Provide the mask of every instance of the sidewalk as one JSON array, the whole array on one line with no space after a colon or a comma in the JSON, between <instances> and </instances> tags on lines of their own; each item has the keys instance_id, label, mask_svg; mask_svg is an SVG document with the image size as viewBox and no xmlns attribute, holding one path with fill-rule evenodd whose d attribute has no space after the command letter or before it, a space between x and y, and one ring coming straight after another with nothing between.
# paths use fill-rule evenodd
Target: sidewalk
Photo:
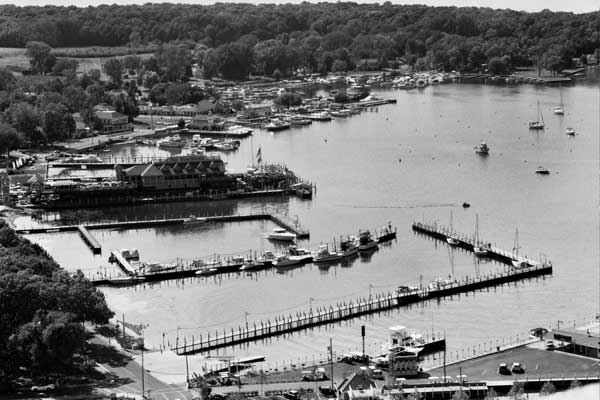
<instances>
[{"instance_id":1,"label":"sidewalk","mask_svg":"<svg viewBox=\"0 0 600 400\"><path fill-rule=\"evenodd\" d=\"M79 151L91 150L91 149L105 145L115 140L122 140L124 141L147 136L154 135L155 131L148 128L135 128L134 132L122 132L111 134L103 134L92 137L70 140L56 143L55 145L64 147L68 149Z\"/></svg>"}]
</instances>

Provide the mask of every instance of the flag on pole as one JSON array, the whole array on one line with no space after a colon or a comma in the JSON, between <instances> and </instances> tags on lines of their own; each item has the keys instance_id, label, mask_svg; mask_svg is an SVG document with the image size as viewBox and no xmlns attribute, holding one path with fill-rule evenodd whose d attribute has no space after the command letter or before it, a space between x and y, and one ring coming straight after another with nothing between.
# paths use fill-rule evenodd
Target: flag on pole
<instances>
[{"instance_id":1,"label":"flag on pole","mask_svg":"<svg viewBox=\"0 0 600 400\"><path fill-rule=\"evenodd\" d=\"M259 165L262 161L262 158L261 149L260 146L257 152L257 162Z\"/></svg>"}]
</instances>

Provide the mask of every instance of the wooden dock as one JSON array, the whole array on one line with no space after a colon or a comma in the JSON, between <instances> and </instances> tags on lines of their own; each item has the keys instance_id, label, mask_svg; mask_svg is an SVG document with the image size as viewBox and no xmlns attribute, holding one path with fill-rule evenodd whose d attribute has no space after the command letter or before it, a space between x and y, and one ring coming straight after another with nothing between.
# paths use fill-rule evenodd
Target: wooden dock
<instances>
[{"instance_id":1,"label":"wooden dock","mask_svg":"<svg viewBox=\"0 0 600 400\"><path fill-rule=\"evenodd\" d=\"M337 304L288 315L277 316L271 319L252 323L236 329L217 331L212 335L209 333L203 336L188 338L184 336L182 344L179 340L171 349L179 355L198 353L286 334L293 332L380 312L427 300L436 299L491 287L507 283L540 276L552 273L552 264L544 264L471 278L467 277L462 280L434 287L422 288L405 293L395 293L380 294Z\"/></svg>"},{"instance_id":2,"label":"wooden dock","mask_svg":"<svg viewBox=\"0 0 600 400\"><path fill-rule=\"evenodd\" d=\"M272 214L262 213L256 214L244 214L198 217L192 216L188 217L124 221L120 221L93 223L82 225L68 225L38 228L22 229L15 230L19 234L35 234L77 231L82 227L87 230L102 229L135 229L174 225L205 223L252 221L253 220L270 220L279 226L287 230L296 234L299 239L308 239L310 236L308 229L302 228L299 224L295 224L286 221L284 217ZM87 232L92 239L94 238Z\"/></svg>"},{"instance_id":3,"label":"wooden dock","mask_svg":"<svg viewBox=\"0 0 600 400\"><path fill-rule=\"evenodd\" d=\"M454 247L459 247L468 251L474 251L474 247L477 243L471 238L465 235L457 234L444 226L433 223L427 223L413 222L412 227L413 231L429 236L442 241L447 242L447 238L451 235L457 239L458 239L458 244ZM530 266L540 266L540 262L516 254L493 246L489 243L487 243L490 250L488 252L487 257L504 263L512 265L512 261L515 260L521 263L525 263Z\"/></svg>"},{"instance_id":4,"label":"wooden dock","mask_svg":"<svg viewBox=\"0 0 600 400\"><path fill-rule=\"evenodd\" d=\"M114 251L114 249L111 253L112 258L113 257L117 264L127 275L132 276L136 275L136 271L135 270L131 265L123 256L120 251Z\"/></svg>"},{"instance_id":5,"label":"wooden dock","mask_svg":"<svg viewBox=\"0 0 600 400\"><path fill-rule=\"evenodd\" d=\"M79 225L75 228L79 231L81 237L91 250L92 250L93 254L101 254L101 246L91 233L88 230L84 225Z\"/></svg>"}]
</instances>

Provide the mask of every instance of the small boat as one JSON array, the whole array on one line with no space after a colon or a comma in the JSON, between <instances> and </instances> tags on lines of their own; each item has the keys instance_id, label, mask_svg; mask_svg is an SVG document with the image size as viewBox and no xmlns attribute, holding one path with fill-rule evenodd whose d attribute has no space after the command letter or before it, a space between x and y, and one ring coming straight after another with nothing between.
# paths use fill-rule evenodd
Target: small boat
<instances>
[{"instance_id":1,"label":"small boat","mask_svg":"<svg viewBox=\"0 0 600 400\"><path fill-rule=\"evenodd\" d=\"M537 120L532 122L529 122L529 129L532 130L543 130L545 126L543 118L543 115L541 111L539 102L538 100L537 115Z\"/></svg>"},{"instance_id":2,"label":"small boat","mask_svg":"<svg viewBox=\"0 0 600 400\"><path fill-rule=\"evenodd\" d=\"M451 234L446 239L446 240L449 245L456 246L460 244L460 242L458 238L455 235Z\"/></svg>"},{"instance_id":3,"label":"small boat","mask_svg":"<svg viewBox=\"0 0 600 400\"><path fill-rule=\"evenodd\" d=\"M266 251L254 261L262 263L267 267L272 265L273 261L278 257L272 252L270 251Z\"/></svg>"},{"instance_id":4,"label":"small boat","mask_svg":"<svg viewBox=\"0 0 600 400\"><path fill-rule=\"evenodd\" d=\"M469 208L471 206L470 203L466 202L463 202L462 205L463 208Z\"/></svg>"},{"instance_id":5,"label":"small boat","mask_svg":"<svg viewBox=\"0 0 600 400\"><path fill-rule=\"evenodd\" d=\"M489 153L489 147L487 144L487 142L482 140L479 145L474 148L476 153L483 155L488 155Z\"/></svg>"},{"instance_id":6,"label":"small boat","mask_svg":"<svg viewBox=\"0 0 600 400\"><path fill-rule=\"evenodd\" d=\"M553 110L554 114L560 115L564 115L563 100L562 90L562 86L561 85L560 92L560 102L559 106L555 107Z\"/></svg>"},{"instance_id":7,"label":"small boat","mask_svg":"<svg viewBox=\"0 0 600 400\"><path fill-rule=\"evenodd\" d=\"M304 126L312 124L312 120L308 118L306 118L299 116L293 116L290 121L291 125L294 126Z\"/></svg>"},{"instance_id":8,"label":"small boat","mask_svg":"<svg viewBox=\"0 0 600 400\"><path fill-rule=\"evenodd\" d=\"M574 128L570 127L567 127L565 131L565 134L571 136L575 136L576 132Z\"/></svg>"},{"instance_id":9,"label":"small boat","mask_svg":"<svg viewBox=\"0 0 600 400\"><path fill-rule=\"evenodd\" d=\"M319 263L330 263L339 261L342 259L342 255L336 252L331 252L328 250L328 246L325 244L319 246L318 250L314 253L313 258L313 262L318 264Z\"/></svg>"},{"instance_id":10,"label":"small boat","mask_svg":"<svg viewBox=\"0 0 600 400\"><path fill-rule=\"evenodd\" d=\"M349 238L346 240L344 240L340 242L341 254L341 258L345 258L357 255L359 251L359 249L356 243L356 239L354 238Z\"/></svg>"},{"instance_id":11,"label":"small boat","mask_svg":"<svg viewBox=\"0 0 600 400\"><path fill-rule=\"evenodd\" d=\"M169 136L157 142L157 146L160 148L181 148L185 146L185 142L181 137L180 135L175 135L173 136Z\"/></svg>"},{"instance_id":12,"label":"small boat","mask_svg":"<svg viewBox=\"0 0 600 400\"><path fill-rule=\"evenodd\" d=\"M329 121L331 120L331 116L329 112L325 111L321 112L317 112L309 114L308 117L309 119L319 121Z\"/></svg>"},{"instance_id":13,"label":"small boat","mask_svg":"<svg viewBox=\"0 0 600 400\"><path fill-rule=\"evenodd\" d=\"M454 281L447 279L436 278L429 283L428 288L431 290L439 290L444 288L444 287L452 285Z\"/></svg>"},{"instance_id":14,"label":"small boat","mask_svg":"<svg viewBox=\"0 0 600 400\"><path fill-rule=\"evenodd\" d=\"M449 228L450 232L447 236L446 239L447 243L452 246L455 246L460 244L460 242L456 235L453 232L453 214L451 210L450 217L450 224Z\"/></svg>"},{"instance_id":15,"label":"small boat","mask_svg":"<svg viewBox=\"0 0 600 400\"><path fill-rule=\"evenodd\" d=\"M475 256L480 257L486 257L491 250L491 245L489 244L483 244L481 243L479 238L478 223L478 214L476 214L476 218L475 237L473 249Z\"/></svg>"},{"instance_id":16,"label":"small boat","mask_svg":"<svg viewBox=\"0 0 600 400\"><path fill-rule=\"evenodd\" d=\"M393 239L396 238L396 232L397 231L392 228L391 223L388 223L388 225L383 227L382 228L378 233L377 242L380 243L388 241Z\"/></svg>"},{"instance_id":17,"label":"small boat","mask_svg":"<svg viewBox=\"0 0 600 400\"><path fill-rule=\"evenodd\" d=\"M349 116L350 114L351 113L347 110L341 109L339 110L332 110L328 113L332 114L330 115L337 118L345 118Z\"/></svg>"},{"instance_id":18,"label":"small boat","mask_svg":"<svg viewBox=\"0 0 600 400\"><path fill-rule=\"evenodd\" d=\"M366 252L374 250L378 248L378 244L373 238L369 230L364 230L366 231L360 231L359 234L359 244L358 246L359 252Z\"/></svg>"},{"instance_id":19,"label":"small boat","mask_svg":"<svg viewBox=\"0 0 600 400\"><path fill-rule=\"evenodd\" d=\"M218 267L206 267L195 272L195 275L200 276L207 276L214 275L218 273Z\"/></svg>"},{"instance_id":20,"label":"small boat","mask_svg":"<svg viewBox=\"0 0 600 400\"><path fill-rule=\"evenodd\" d=\"M302 263L306 263L312 261L313 259L313 254L309 251L307 249L301 248L296 248L298 247L292 245L288 249L288 258L293 261L298 261Z\"/></svg>"},{"instance_id":21,"label":"small boat","mask_svg":"<svg viewBox=\"0 0 600 400\"><path fill-rule=\"evenodd\" d=\"M284 130L290 128L291 124L290 122L287 122L283 120L279 119L275 118L277 119L272 119L270 123L265 126L265 129L269 131L277 131Z\"/></svg>"},{"instance_id":22,"label":"small boat","mask_svg":"<svg viewBox=\"0 0 600 400\"><path fill-rule=\"evenodd\" d=\"M267 268L268 267L264 262L256 260L249 260L240 267L240 271L255 271Z\"/></svg>"},{"instance_id":23,"label":"small boat","mask_svg":"<svg viewBox=\"0 0 600 400\"><path fill-rule=\"evenodd\" d=\"M362 112L362 108L360 107L351 107L349 110L351 115L356 115L361 113Z\"/></svg>"},{"instance_id":24,"label":"small boat","mask_svg":"<svg viewBox=\"0 0 600 400\"><path fill-rule=\"evenodd\" d=\"M286 230L282 228L275 228L272 232L267 235L267 239L273 240L286 241L294 241L296 238L296 234L289 232Z\"/></svg>"},{"instance_id":25,"label":"small boat","mask_svg":"<svg viewBox=\"0 0 600 400\"><path fill-rule=\"evenodd\" d=\"M544 167L540 166L535 170L535 172L536 174L547 175L550 173L548 169Z\"/></svg>"},{"instance_id":26,"label":"small boat","mask_svg":"<svg viewBox=\"0 0 600 400\"><path fill-rule=\"evenodd\" d=\"M226 141L217 142L212 144L212 147L217 150L224 151L231 151L235 150L240 147L239 146L239 141L225 140Z\"/></svg>"}]
</instances>

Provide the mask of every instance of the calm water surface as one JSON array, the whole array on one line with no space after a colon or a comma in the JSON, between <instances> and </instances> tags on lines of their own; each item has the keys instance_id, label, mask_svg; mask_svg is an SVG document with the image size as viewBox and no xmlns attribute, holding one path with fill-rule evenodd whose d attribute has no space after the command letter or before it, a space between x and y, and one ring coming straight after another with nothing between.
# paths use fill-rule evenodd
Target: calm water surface
<instances>
[{"instance_id":1,"label":"calm water surface","mask_svg":"<svg viewBox=\"0 0 600 400\"><path fill-rule=\"evenodd\" d=\"M460 278L505 269L500 263L475 261L471 254L412 233L411 222L422 219L448 224L452 210L454 227L461 233L473 234L478 213L480 237L510 250L518 227L520 252L533 258L548 257L555 264L552 276L415 306L273 340L220 351L238 356L262 354L272 363L324 354L331 336L337 352L360 346L360 325L367 324L367 342L374 348L387 338L387 327L398 324L430 332L445 332L450 351L526 331L531 328L593 317L599 311L598 188L600 89L596 86L576 86L563 89L565 116L554 115L551 110L559 101L559 88L445 85L418 91L382 91L378 94L399 100L397 104L376 107L353 117L275 133L258 130L234 153L224 155L230 169L242 171L251 163L251 155L260 147L266 162L284 162L297 174L316 183L318 190L312 201L276 198L231 202L163 204L105 210L106 217L127 218L254 212L268 210L288 215L311 229L311 239L301 245L311 247L363 228L374 229L390 221L398 228L398 239L381 249L368 260L358 259L348 266L323 269L309 265L280 275L274 271L165 282L131 288L103 288L111 308L132 322L149 324L145 337L157 347L164 336L172 343L177 335L189 337L234 327L279 315L380 292L388 292L401 283L417 284L438 277ZM138 247L143 260L167 261L221 253L233 254L274 248L263 236L275 226L269 222L243 223L133 230L107 230L94 233L103 246L103 255L94 257L75 232L34 237L67 269L81 268L88 274L111 270L106 261L111 248ZM154 148L127 145L113 148L117 156L165 155ZM535 118L538 99L542 106L547 130L533 133L526 125ZM484 138L492 148L489 157L477 156L472 149ZM552 171L548 177L533 173L539 164ZM571 138L563 132L571 125L579 134ZM462 209L463 200L469 202L472 208Z\"/></svg>"}]
</instances>

